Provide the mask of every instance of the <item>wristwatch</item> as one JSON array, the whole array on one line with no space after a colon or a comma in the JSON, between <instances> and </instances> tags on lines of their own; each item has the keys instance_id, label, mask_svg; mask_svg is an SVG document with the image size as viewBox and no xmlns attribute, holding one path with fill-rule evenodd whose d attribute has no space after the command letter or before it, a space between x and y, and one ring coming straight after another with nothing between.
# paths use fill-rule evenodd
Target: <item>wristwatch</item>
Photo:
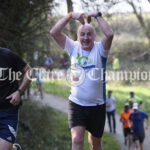
<instances>
[{"instance_id":1,"label":"wristwatch","mask_svg":"<svg viewBox=\"0 0 150 150\"><path fill-rule=\"evenodd\" d=\"M98 18L96 17L101 17L102 15L101 11L100 13L99 11L95 17L96 20Z\"/></svg>"},{"instance_id":2,"label":"wristwatch","mask_svg":"<svg viewBox=\"0 0 150 150\"><path fill-rule=\"evenodd\" d=\"M20 89L16 90L20 93L21 96L22 94L24 92Z\"/></svg>"}]
</instances>

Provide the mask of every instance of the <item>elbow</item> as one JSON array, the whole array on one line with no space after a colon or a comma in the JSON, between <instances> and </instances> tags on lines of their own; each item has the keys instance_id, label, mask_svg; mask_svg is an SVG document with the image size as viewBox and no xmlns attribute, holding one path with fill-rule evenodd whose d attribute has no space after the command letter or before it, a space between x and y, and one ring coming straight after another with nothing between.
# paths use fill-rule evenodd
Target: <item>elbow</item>
<instances>
[{"instance_id":1,"label":"elbow","mask_svg":"<svg viewBox=\"0 0 150 150\"><path fill-rule=\"evenodd\" d=\"M56 36L55 35L55 32L53 30L49 30L51 31L49 32L52 37Z\"/></svg>"},{"instance_id":2,"label":"elbow","mask_svg":"<svg viewBox=\"0 0 150 150\"><path fill-rule=\"evenodd\" d=\"M51 31L49 32L51 36L55 39L56 37L60 35L60 33L55 31L56 30L51 29L53 30L49 30Z\"/></svg>"},{"instance_id":3,"label":"elbow","mask_svg":"<svg viewBox=\"0 0 150 150\"><path fill-rule=\"evenodd\" d=\"M106 36L110 39L113 39L114 35L114 34L115 33L111 32Z\"/></svg>"}]
</instances>

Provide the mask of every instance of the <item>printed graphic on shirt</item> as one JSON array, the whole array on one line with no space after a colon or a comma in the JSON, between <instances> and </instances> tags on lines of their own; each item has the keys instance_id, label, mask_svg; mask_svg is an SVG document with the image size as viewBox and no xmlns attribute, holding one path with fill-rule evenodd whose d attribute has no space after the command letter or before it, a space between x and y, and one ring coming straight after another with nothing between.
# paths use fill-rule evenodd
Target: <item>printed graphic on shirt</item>
<instances>
[{"instance_id":1,"label":"printed graphic on shirt","mask_svg":"<svg viewBox=\"0 0 150 150\"><path fill-rule=\"evenodd\" d=\"M82 84L85 79L85 72L83 68L79 65L77 64L73 64L75 65L71 65L71 66L67 71L67 81L73 86L78 86Z\"/></svg>"},{"instance_id":2,"label":"printed graphic on shirt","mask_svg":"<svg viewBox=\"0 0 150 150\"><path fill-rule=\"evenodd\" d=\"M93 63L93 60L88 58L87 56L80 56L79 52L77 55L77 63L80 65L85 66L89 64Z\"/></svg>"}]
</instances>

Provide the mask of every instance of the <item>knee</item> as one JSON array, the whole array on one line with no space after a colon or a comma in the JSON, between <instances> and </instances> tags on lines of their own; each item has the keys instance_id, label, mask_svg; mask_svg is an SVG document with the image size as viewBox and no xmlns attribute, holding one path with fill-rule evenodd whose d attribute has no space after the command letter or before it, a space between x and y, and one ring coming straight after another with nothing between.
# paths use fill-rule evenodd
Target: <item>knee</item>
<instances>
[{"instance_id":1,"label":"knee","mask_svg":"<svg viewBox=\"0 0 150 150\"><path fill-rule=\"evenodd\" d=\"M98 150L96 149L102 150L101 141L92 141L90 140L88 141L90 146L91 150Z\"/></svg>"},{"instance_id":2,"label":"knee","mask_svg":"<svg viewBox=\"0 0 150 150\"><path fill-rule=\"evenodd\" d=\"M72 143L75 144L79 145L84 143L84 138L80 136L77 135L72 138Z\"/></svg>"}]
</instances>

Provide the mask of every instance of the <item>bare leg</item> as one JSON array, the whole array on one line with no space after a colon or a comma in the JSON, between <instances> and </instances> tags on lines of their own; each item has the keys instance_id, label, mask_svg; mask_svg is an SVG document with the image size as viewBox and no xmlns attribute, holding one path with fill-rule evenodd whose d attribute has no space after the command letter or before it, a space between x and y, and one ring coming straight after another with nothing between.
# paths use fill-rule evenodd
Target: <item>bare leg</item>
<instances>
[{"instance_id":1,"label":"bare leg","mask_svg":"<svg viewBox=\"0 0 150 150\"><path fill-rule=\"evenodd\" d=\"M143 143L140 143L140 150L143 150Z\"/></svg>"},{"instance_id":2,"label":"bare leg","mask_svg":"<svg viewBox=\"0 0 150 150\"><path fill-rule=\"evenodd\" d=\"M88 139L90 147L90 150L102 150L101 138L98 138L91 135L93 134L89 133L88 134Z\"/></svg>"},{"instance_id":3,"label":"bare leg","mask_svg":"<svg viewBox=\"0 0 150 150\"><path fill-rule=\"evenodd\" d=\"M135 148L136 150L140 150L140 144L139 140L137 140L133 143L135 144Z\"/></svg>"},{"instance_id":4,"label":"bare leg","mask_svg":"<svg viewBox=\"0 0 150 150\"><path fill-rule=\"evenodd\" d=\"M17 149L13 144L12 150L17 150Z\"/></svg>"},{"instance_id":5,"label":"bare leg","mask_svg":"<svg viewBox=\"0 0 150 150\"><path fill-rule=\"evenodd\" d=\"M132 139L132 135L128 135L128 150L131 150Z\"/></svg>"},{"instance_id":6,"label":"bare leg","mask_svg":"<svg viewBox=\"0 0 150 150\"><path fill-rule=\"evenodd\" d=\"M43 98L43 85L41 84L40 83L39 88L41 98Z\"/></svg>"},{"instance_id":7,"label":"bare leg","mask_svg":"<svg viewBox=\"0 0 150 150\"><path fill-rule=\"evenodd\" d=\"M72 142L72 150L83 150L84 139L85 127L80 126L76 126L76 127L71 128Z\"/></svg>"},{"instance_id":8,"label":"bare leg","mask_svg":"<svg viewBox=\"0 0 150 150\"><path fill-rule=\"evenodd\" d=\"M127 135L124 139L124 145L126 146L128 141L128 137Z\"/></svg>"},{"instance_id":9,"label":"bare leg","mask_svg":"<svg viewBox=\"0 0 150 150\"><path fill-rule=\"evenodd\" d=\"M4 140L0 138L0 150L17 150L16 147L13 147L13 144Z\"/></svg>"}]
</instances>

